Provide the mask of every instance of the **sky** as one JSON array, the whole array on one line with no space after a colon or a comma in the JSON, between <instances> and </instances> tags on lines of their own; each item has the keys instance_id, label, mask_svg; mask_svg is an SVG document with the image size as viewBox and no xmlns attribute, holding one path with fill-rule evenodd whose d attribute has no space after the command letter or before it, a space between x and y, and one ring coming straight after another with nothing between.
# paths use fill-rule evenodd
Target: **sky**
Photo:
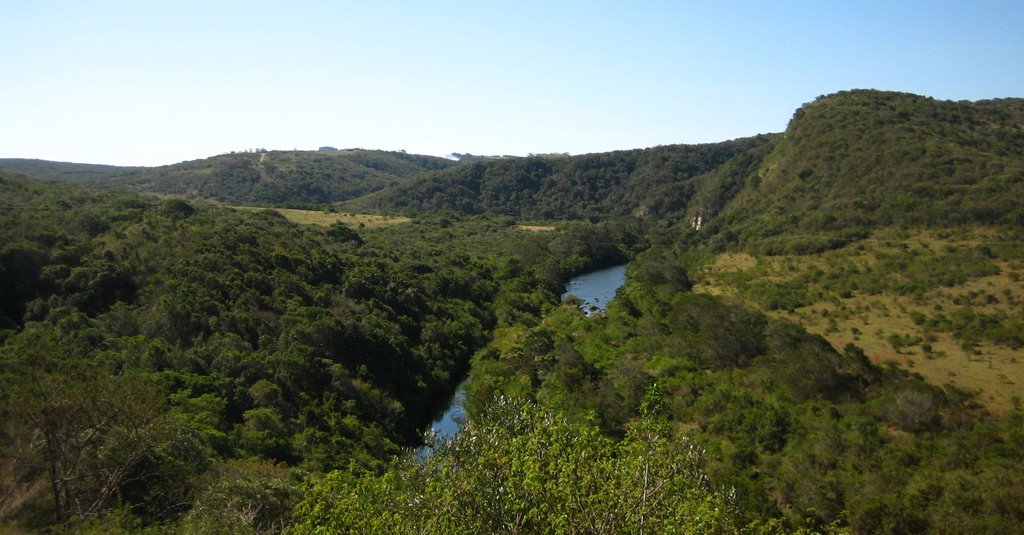
<instances>
[{"instance_id":1,"label":"sky","mask_svg":"<svg viewBox=\"0 0 1024 535\"><path fill-rule=\"evenodd\" d=\"M121 165L162 165L251 149L367 148L430 154L526 155L532 153L588 153L680 143L707 143L784 130L795 109L819 96L857 87L904 91L953 101L1024 96L1024 1L964 1L711 1L386 1L98 1L0 0L0 156Z\"/></svg>"}]
</instances>

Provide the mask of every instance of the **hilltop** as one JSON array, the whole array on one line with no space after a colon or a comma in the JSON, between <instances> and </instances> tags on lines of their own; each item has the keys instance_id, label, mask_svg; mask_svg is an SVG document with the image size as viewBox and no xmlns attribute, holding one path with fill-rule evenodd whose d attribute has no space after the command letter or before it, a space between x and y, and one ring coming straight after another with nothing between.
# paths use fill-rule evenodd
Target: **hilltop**
<instances>
[{"instance_id":1,"label":"hilltop","mask_svg":"<svg viewBox=\"0 0 1024 535\"><path fill-rule=\"evenodd\" d=\"M724 233L723 242L735 241L761 251L825 249L834 235L862 235L865 230L888 226L941 228L975 224L1024 225L1024 99L1007 99L972 102L941 101L912 94L866 90L855 90L824 96L798 109L781 139L763 160L732 203L710 224L709 233ZM805 241L793 242L793 235L804 237Z\"/></svg>"},{"instance_id":2,"label":"hilltop","mask_svg":"<svg viewBox=\"0 0 1024 535\"><path fill-rule=\"evenodd\" d=\"M969 224L1024 224L1024 99L1003 99L974 102L942 101L912 94L871 90L854 90L823 96L797 109L785 132L704 145L677 145L574 156L557 155L484 160L425 174L344 205L356 209L409 213L446 210L469 214L488 213L535 219L596 219L632 215L684 220L706 226L705 235L720 235L719 241L770 250L796 234L809 241L808 249L821 249L836 237L863 235L867 229L893 225L935 227Z\"/></svg>"}]
</instances>

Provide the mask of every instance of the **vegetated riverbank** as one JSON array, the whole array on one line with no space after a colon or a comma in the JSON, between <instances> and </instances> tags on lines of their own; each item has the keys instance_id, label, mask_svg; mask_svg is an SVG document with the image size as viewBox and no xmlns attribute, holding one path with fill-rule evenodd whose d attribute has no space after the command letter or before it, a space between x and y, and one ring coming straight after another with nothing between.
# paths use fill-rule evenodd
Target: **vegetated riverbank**
<instances>
[{"instance_id":1,"label":"vegetated riverbank","mask_svg":"<svg viewBox=\"0 0 1024 535\"><path fill-rule=\"evenodd\" d=\"M588 316L594 315L606 310L614 297L617 290L626 282L626 264L606 268L602 268L572 277L565 285L566 291L560 296L563 302L572 296L580 301L580 309ZM469 378L458 384L449 402L429 426L428 443L417 449L417 457L421 458L432 451L432 443L445 440L460 431L466 417L467 390Z\"/></svg>"}]
</instances>

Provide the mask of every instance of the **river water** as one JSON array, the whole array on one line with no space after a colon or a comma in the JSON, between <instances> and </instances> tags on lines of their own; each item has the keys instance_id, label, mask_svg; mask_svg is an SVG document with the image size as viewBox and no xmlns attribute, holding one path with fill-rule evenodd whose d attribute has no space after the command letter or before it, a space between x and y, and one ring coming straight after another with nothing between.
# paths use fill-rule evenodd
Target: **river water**
<instances>
[{"instance_id":1,"label":"river water","mask_svg":"<svg viewBox=\"0 0 1024 535\"><path fill-rule=\"evenodd\" d=\"M459 432L465 419L466 386L468 379L461 382L457 387L451 399L440 415L431 424L432 431L437 435L438 439L445 439ZM432 450L428 446L424 445L417 450L417 456L421 458Z\"/></svg>"},{"instance_id":2,"label":"river water","mask_svg":"<svg viewBox=\"0 0 1024 535\"><path fill-rule=\"evenodd\" d=\"M587 273L573 278L565 285L565 291L562 295L563 302L571 294L582 300L581 309L589 316L606 310L608 304L614 297L618 289L624 284L626 276L626 265L621 265Z\"/></svg>"},{"instance_id":3,"label":"river water","mask_svg":"<svg viewBox=\"0 0 1024 535\"><path fill-rule=\"evenodd\" d=\"M578 297L582 302L580 307L586 315L591 316L606 310L608 304L614 297L617 290L625 281L625 265L622 265L590 272L573 278L565 285L565 292L561 295L563 302L570 294ZM463 381L456 389L450 402L440 415L431 424L431 428L439 439L445 439L459 432L465 418L466 385L467 381ZM430 453L431 448L422 445L416 452L417 457L422 459Z\"/></svg>"}]
</instances>

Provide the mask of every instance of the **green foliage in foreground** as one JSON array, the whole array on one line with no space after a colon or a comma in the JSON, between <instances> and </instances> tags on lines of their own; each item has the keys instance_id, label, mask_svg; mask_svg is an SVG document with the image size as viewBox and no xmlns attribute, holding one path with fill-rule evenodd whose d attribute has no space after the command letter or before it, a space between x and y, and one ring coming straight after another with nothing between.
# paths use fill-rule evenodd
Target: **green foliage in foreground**
<instances>
[{"instance_id":1,"label":"green foliage in foreground","mask_svg":"<svg viewBox=\"0 0 1024 535\"><path fill-rule=\"evenodd\" d=\"M728 493L713 488L704 476L701 451L685 441L670 441L666 423L653 413L633 425L622 442L603 437L592 425L574 425L533 403L499 398L451 440L439 444L423 461L407 456L379 477L335 471L315 483L295 511L297 522L289 533L397 533L728 533L738 531Z\"/></svg>"},{"instance_id":2,"label":"green foliage in foreground","mask_svg":"<svg viewBox=\"0 0 1024 535\"><path fill-rule=\"evenodd\" d=\"M378 466L403 446L416 443L435 403L452 388L495 321L490 301L498 292L493 261L422 250L437 228L429 225L408 228L410 247L381 235L371 245L336 238L327 229L297 226L266 214L250 214L175 200L162 202L125 193L103 192L1 176L0 191L12 208L0 214L0 489L0 515L33 527L90 520L122 505L147 523L177 519L200 499L205 478L231 460L273 461L313 471L355 465Z\"/></svg>"},{"instance_id":3,"label":"green foliage in foreground","mask_svg":"<svg viewBox=\"0 0 1024 535\"><path fill-rule=\"evenodd\" d=\"M271 212L248 213L175 199L160 201L129 193L102 191L0 175L0 192L11 208L0 213L0 517L26 528L102 525L105 517L122 526L184 523L199 531L280 527L297 495L297 485L306 474L353 467L378 471L405 447L416 445L434 410L465 373L470 359L496 325L534 324L556 301L563 277L598 264L624 261L643 245L641 230L628 222L593 225L579 223L541 234L519 230L512 220L434 216L389 228L355 230L295 225Z\"/></svg>"}]
</instances>

